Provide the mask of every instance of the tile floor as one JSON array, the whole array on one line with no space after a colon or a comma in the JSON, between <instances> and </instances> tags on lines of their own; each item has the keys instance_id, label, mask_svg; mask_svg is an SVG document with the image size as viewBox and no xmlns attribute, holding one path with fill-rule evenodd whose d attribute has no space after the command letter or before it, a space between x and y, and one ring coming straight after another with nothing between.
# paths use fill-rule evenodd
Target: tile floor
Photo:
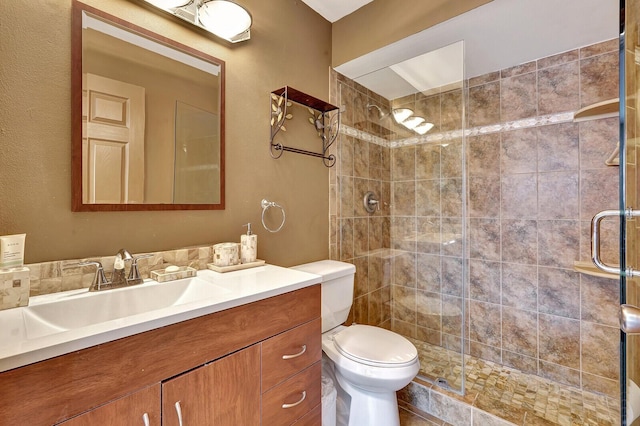
<instances>
[{"instance_id":1,"label":"tile floor","mask_svg":"<svg viewBox=\"0 0 640 426\"><path fill-rule=\"evenodd\" d=\"M613 426L619 424L619 399L584 391L536 376L505 367L495 363L467 356L466 361L466 392L464 397L442 390L447 395L518 425L608 425ZM459 387L462 381L460 355L437 346L430 345L414 340L413 342L419 349L422 370L421 374L431 381L444 377L452 387ZM408 412L405 405L401 404L401 426L447 425L437 418L426 419Z\"/></svg>"}]
</instances>

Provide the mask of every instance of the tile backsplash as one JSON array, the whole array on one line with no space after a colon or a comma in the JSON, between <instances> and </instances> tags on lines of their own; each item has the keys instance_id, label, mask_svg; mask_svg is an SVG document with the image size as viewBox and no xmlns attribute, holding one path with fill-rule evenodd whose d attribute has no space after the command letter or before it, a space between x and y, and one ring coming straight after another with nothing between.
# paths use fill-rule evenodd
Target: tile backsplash
<instances>
[{"instance_id":1,"label":"tile backsplash","mask_svg":"<svg viewBox=\"0 0 640 426\"><path fill-rule=\"evenodd\" d=\"M96 266L78 266L79 261L99 261L103 266L108 280L113 269L115 255L106 257L95 257L73 260L67 260L28 264L31 286L29 294L33 296L64 291L86 288L90 286L95 276ZM210 245L151 253L154 255L137 261L141 278L150 278L150 271L163 269L170 265L181 266L190 266L196 269L206 269L208 264L212 261L212 249ZM132 256L141 255L146 253L139 253ZM128 274L128 261L126 267Z\"/></svg>"},{"instance_id":2,"label":"tile backsplash","mask_svg":"<svg viewBox=\"0 0 640 426\"><path fill-rule=\"evenodd\" d=\"M17 307L26 306L28 303L30 292L30 273L28 268L23 267L21 268L15 268L4 271L0 270L0 310Z\"/></svg>"}]
</instances>

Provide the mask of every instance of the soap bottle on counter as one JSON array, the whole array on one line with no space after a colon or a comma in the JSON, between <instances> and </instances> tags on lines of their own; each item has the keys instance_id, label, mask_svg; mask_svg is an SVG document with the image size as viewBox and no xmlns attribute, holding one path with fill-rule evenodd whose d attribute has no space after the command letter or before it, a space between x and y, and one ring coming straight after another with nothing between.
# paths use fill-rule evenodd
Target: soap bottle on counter
<instances>
[{"instance_id":1,"label":"soap bottle on counter","mask_svg":"<svg viewBox=\"0 0 640 426\"><path fill-rule=\"evenodd\" d=\"M251 223L246 223L248 224L242 226L247 227L247 233L241 235L241 263L248 263L255 262L257 258L257 235L253 234L251 228Z\"/></svg>"}]
</instances>

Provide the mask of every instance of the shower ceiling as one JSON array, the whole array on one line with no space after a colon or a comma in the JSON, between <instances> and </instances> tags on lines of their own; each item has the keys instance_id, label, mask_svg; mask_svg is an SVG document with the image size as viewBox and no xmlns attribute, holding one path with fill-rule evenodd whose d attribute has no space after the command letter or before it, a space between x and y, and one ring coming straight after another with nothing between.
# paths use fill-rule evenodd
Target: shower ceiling
<instances>
[{"instance_id":1,"label":"shower ceiling","mask_svg":"<svg viewBox=\"0 0 640 426\"><path fill-rule=\"evenodd\" d=\"M462 40L465 42L465 73L468 78L524 63L543 57L618 37L619 3L612 0L493 0L493 1L447 21L336 67L337 71L375 91L388 99L396 98L395 94L408 90L414 86L389 67ZM325 17L320 7L333 9L332 22L369 2L365 0L355 2L340 0L302 0ZM424 75L426 81L414 83L423 87L429 84L439 85L438 76L425 72L424 64L416 60L417 64L403 64L412 70L403 72L416 76ZM355 9L342 9L345 3L352 5ZM426 70L441 68L429 66Z\"/></svg>"}]
</instances>

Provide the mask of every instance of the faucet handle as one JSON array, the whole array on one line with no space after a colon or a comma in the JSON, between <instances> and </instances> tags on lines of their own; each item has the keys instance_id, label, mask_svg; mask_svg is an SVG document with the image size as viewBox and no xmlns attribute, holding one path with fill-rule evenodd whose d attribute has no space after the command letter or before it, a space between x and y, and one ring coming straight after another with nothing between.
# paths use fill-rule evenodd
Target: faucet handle
<instances>
[{"instance_id":1,"label":"faucet handle","mask_svg":"<svg viewBox=\"0 0 640 426\"><path fill-rule=\"evenodd\" d=\"M80 266L96 266L96 273L93 281L88 291L100 291L103 285L107 285L111 283L105 278L104 271L102 264L97 261L86 261L77 263Z\"/></svg>"},{"instance_id":2,"label":"faucet handle","mask_svg":"<svg viewBox=\"0 0 640 426\"><path fill-rule=\"evenodd\" d=\"M143 254L145 255L136 256L132 257L132 261L130 270L129 275L127 279L130 284L138 284L142 282L142 279L139 272L137 261L140 259L149 258L153 256L153 254Z\"/></svg>"}]
</instances>

